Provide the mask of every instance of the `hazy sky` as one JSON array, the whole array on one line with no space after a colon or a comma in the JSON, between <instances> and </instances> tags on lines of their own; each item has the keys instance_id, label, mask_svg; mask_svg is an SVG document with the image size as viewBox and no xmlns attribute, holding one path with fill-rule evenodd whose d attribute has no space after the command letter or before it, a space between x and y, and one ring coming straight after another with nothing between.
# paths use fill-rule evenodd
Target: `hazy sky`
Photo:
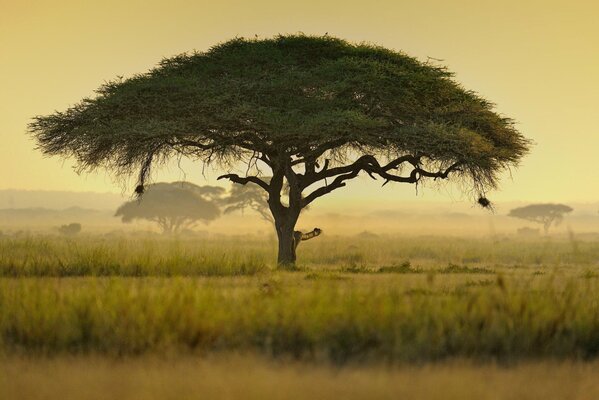
<instances>
[{"instance_id":1,"label":"hazy sky","mask_svg":"<svg viewBox=\"0 0 599 400\"><path fill-rule=\"evenodd\" d=\"M117 76L146 71L162 58L193 49L201 50L236 36L270 36L280 33L328 34L355 41L367 41L406 52L423 60L428 56L443 60L467 88L475 90L497 104L498 111L517 120L519 129L537 143L521 167L505 177L500 191L492 194L495 200L599 201L599 169L595 158L599 148L599 1L511 1L426 1L353 1L347 0L325 1L142 1L55 1L0 0L0 188L119 192L122 188L104 173L81 176L74 174L70 163L56 158L44 159L34 148L34 144L26 134L26 125L32 116L62 110L92 93L101 83ZM327 201L357 200L376 195L378 200L387 202L414 197L414 188L408 185L387 185L382 191L363 178L337 193ZM185 175L175 166L160 174L161 180L186 178L202 185L204 179L196 165L184 163ZM418 195L426 199L459 200L459 192L450 186L442 190L426 190Z\"/></svg>"}]
</instances>

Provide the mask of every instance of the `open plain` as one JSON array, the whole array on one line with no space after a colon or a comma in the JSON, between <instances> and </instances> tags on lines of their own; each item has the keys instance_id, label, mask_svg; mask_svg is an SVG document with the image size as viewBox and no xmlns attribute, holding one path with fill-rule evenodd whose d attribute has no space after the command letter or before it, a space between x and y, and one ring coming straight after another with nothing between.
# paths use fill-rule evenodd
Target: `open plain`
<instances>
[{"instance_id":1,"label":"open plain","mask_svg":"<svg viewBox=\"0 0 599 400\"><path fill-rule=\"evenodd\" d=\"M430 236L326 237L300 248L302 261L295 270L278 271L272 263L275 243L255 237L177 238L94 235L67 238L48 235L5 236L0 239L0 342L3 398L65 398L188 398L193 393L221 393L222 397L239 398L240 392L254 398L314 398L314 392L325 398L347 391L347 398L395 398L399 395L456 398L466 395L479 398L588 398L598 392L596 366L599 344L599 242L591 235L577 240L571 237L523 238L511 236L478 238ZM309 389L298 389L311 382Z\"/></svg>"}]
</instances>

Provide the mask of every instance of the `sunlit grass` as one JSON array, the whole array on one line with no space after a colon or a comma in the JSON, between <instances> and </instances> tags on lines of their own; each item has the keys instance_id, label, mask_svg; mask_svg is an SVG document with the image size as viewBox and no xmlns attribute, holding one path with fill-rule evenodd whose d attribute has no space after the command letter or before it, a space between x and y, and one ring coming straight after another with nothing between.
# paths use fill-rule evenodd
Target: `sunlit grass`
<instances>
[{"instance_id":1,"label":"sunlit grass","mask_svg":"<svg viewBox=\"0 0 599 400\"><path fill-rule=\"evenodd\" d=\"M258 237L166 238L157 237L139 238L112 236L84 236L76 238L50 236L10 237L0 237L0 276L204 276L251 275L267 269L274 269L276 243ZM329 237L325 236L301 245L298 250L300 268L335 269L351 272L372 272L381 271L410 272L446 268L446 272L456 272L460 268L476 269L480 272L496 268L550 268L574 266L594 267L599 265L599 242L550 239L523 240L519 238L496 240L488 238L414 237L393 236L370 239L343 237Z\"/></svg>"},{"instance_id":2,"label":"sunlit grass","mask_svg":"<svg viewBox=\"0 0 599 400\"><path fill-rule=\"evenodd\" d=\"M459 357L510 360L541 357L587 359L596 357L599 352L599 280L592 278L581 280L573 276L535 277L531 275L498 276L482 281L467 274L446 281L444 274L430 275L419 274L403 279L407 274L344 274L324 272L317 276L297 272L241 278L59 278L0 279L0 348L6 352L61 353L97 352L112 354L134 354L170 351L197 352L232 350L257 352L270 356L290 356L301 359L319 359L343 362L350 360L412 361Z\"/></svg>"},{"instance_id":3,"label":"sunlit grass","mask_svg":"<svg viewBox=\"0 0 599 400\"><path fill-rule=\"evenodd\" d=\"M505 361L535 359L595 359L599 353L599 276L596 272L599 246L592 242L578 242L574 252L569 241L531 241L417 237L391 237L374 240L330 237L301 244L299 270L292 272L275 271L273 243L253 238L171 239L85 236L71 239L48 237L0 238L0 351L9 354L162 354L172 352L199 354L227 351L251 352L270 357L289 357L305 360L324 360L340 363L370 360L396 363L460 358ZM545 261L541 264L529 261L540 257Z\"/></svg>"},{"instance_id":4,"label":"sunlit grass","mask_svg":"<svg viewBox=\"0 0 599 400\"><path fill-rule=\"evenodd\" d=\"M87 276L195 276L249 275L257 273L266 268L267 253L262 242L239 242L236 247L232 241L217 241L162 239L133 239L124 237L108 238L97 237L65 238L48 236L44 237L6 238L0 240L0 276L17 277L29 276L50 277Z\"/></svg>"}]
</instances>

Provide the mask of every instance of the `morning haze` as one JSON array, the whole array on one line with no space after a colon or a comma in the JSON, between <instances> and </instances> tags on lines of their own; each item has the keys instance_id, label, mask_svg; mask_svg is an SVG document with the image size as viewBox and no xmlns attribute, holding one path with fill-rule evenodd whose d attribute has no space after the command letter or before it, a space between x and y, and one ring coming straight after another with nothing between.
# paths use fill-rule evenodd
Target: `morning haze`
<instances>
[{"instance_id":1,"label":"morning haze","mask_svg":"<svg viewBox=\"0 0 599 400\"><path fill-rule=\"evenodd\" d=\"M5 145L0 148L0 188L111 192L121 193L123 185L102 173L79 176L72 171L70 161L42 157L24 131L32 116L63 109L90 95L102 83L121 75L126 77L148 70L162 58L194 49L203 50L235 36L266 37L281 33L330 34L358 42L367 41L406 52L423 60L433 56L456 73L456 79L496 103L498 111L515 119L519 130L536 142L532 152L513 173L513 180L506 174L499 191L488 194L495 201L595 201L599 194L598 186L587 184L599 180L599 170L588 165L599 145L599 136L594 120L594 111L599 99L599 56L595 48L599 35L599 29L594 21L598 6L593 2L483 2L440 3L436 2L379 2L367 5L359 2L308 2L296 3L262 2L241 4L214 2L201 4L148 2L87 4L64 2L2 2L0 46L3 61L0 65L0 107L3 111L0 129ZM415 198L413 188L397 184L379 191L380 183L360 179L325 201L351 202L367 190L372 201L406 200ZM188 180L198 183L207 182L197 165L183 160L182 169L175 163L157 175L157 180ZM449 184L440 189L420 192L427 199L440 201L471 200L462 196ZM218 172L207 171L208 183L214 183Z\"/></svg>"},{"instance_id":2,"label":"morning haze","mask_svg":"<svg viewBox=\"0 0 599 400\"><path fill-rule=\"evenodd\" d=\"M599 399L599 172L595 159L599 141L596 118L599 101L599 6L596 1L352 1L216 1L150 0L62 1L0 1L0 399L316 399Z\"/></svg>"}]
</instances>

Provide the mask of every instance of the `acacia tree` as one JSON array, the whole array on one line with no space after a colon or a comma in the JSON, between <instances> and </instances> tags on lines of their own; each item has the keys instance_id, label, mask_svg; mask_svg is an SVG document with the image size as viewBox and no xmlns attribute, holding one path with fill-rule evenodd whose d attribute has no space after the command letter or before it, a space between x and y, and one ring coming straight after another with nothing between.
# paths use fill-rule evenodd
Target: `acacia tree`
<instances>
[{"instance_id":1,"label":"acacia tree","mask_svg":"<svg viewBox=\"0 0 599 400\"><path fill-rule=\"evenodd\" d=\"M533 204L527 206L513 209L509 212L508 216L522 219L538 223L543 224L544 232L547 236L551 224L558 225L563 221L564 214L574 211L571 207L561 204Z\"/></svg>"},{"instance_id":2,"label":"acacia tree","mask_svg":"<svg viewBox=\"0 0 599 400\"><path fill-rule=\"evenodd\" d=\"M148 185L142 198L124 203L117 210L115 216L121 218L122 222L127 223L140 219L155 222L160 226L164 234L177 234L183 229L191 227L198 222L208 223L220 216L218 201L224 192L223 188L212 186L199 186L186 182L175 182L171 183L157 183Z\"/></svg>"},{"instance_id":3,"label":"acacia tree","mask_svg":"<svg viewBox=\"0 0 599 400\"><path fill-rule=\"evenodd\" d=\"M496 187L499 172L518 164L530 144L515 128L511 119L496 114L491 103L456 83L446 68L417 60L402 53L367 44L352 44L337 38L294 35L262 40L234 39L203 52L184 54L162 60L157 67L146 73L108 82L99 88L95 97L87 98L65 111L35 118L29 127L44 154L75 158L81 171L104 167L118 174L138 174L137 192L141 193L153 165L163 163L175 156L186 156L228 172L220 177L241 185L254 184L266 192L278 239L278 261L280 265L294 263L293 232L301 210L320 197L345 186L348 181L363 173L383 181L416 184L429 180L454 178L468 184L483 205L488 205L484 191ZM236 173L241 162L248 164L245 173ZM287 200L282 194L285 184L290 188Z\"/></svg>"},{"instance_id":4,"label":"acacia tree","mask_svg":"<svg viewBox=\"0 0 599 400\"><path fill-rule=\"evenodd\" d=\"M229 195L221 200L222 205L225 206L224 214L230 214L240 210L242 214L246 209L249 209L259 214L263 220L275 226L275 222L269 208L268 199L268 194L257 185L239 185L233 184L229 192ZM282 190L282 197L288 197L289 193L289 186L285 185ZM270 176L261 178L266 182L270 182ZM310 206L306 206L301 210L306 212Z\"/></svg>"},{"instance_id":5,"label":"acacia tree","mask_svg":"<svg viewBox=\"0 0 599 400\"><path fill-rule=\"evenodd\" d=\"M274 220L268 206L268 198L265 191L258 186L254 185L234 185L231 188L228 196L222 199L222 203L225 207L223 214L230 214L240 210L243 213L247 208L259 214L262 219L267 222L274 225Z\"/></svg>"}]
</instances>

